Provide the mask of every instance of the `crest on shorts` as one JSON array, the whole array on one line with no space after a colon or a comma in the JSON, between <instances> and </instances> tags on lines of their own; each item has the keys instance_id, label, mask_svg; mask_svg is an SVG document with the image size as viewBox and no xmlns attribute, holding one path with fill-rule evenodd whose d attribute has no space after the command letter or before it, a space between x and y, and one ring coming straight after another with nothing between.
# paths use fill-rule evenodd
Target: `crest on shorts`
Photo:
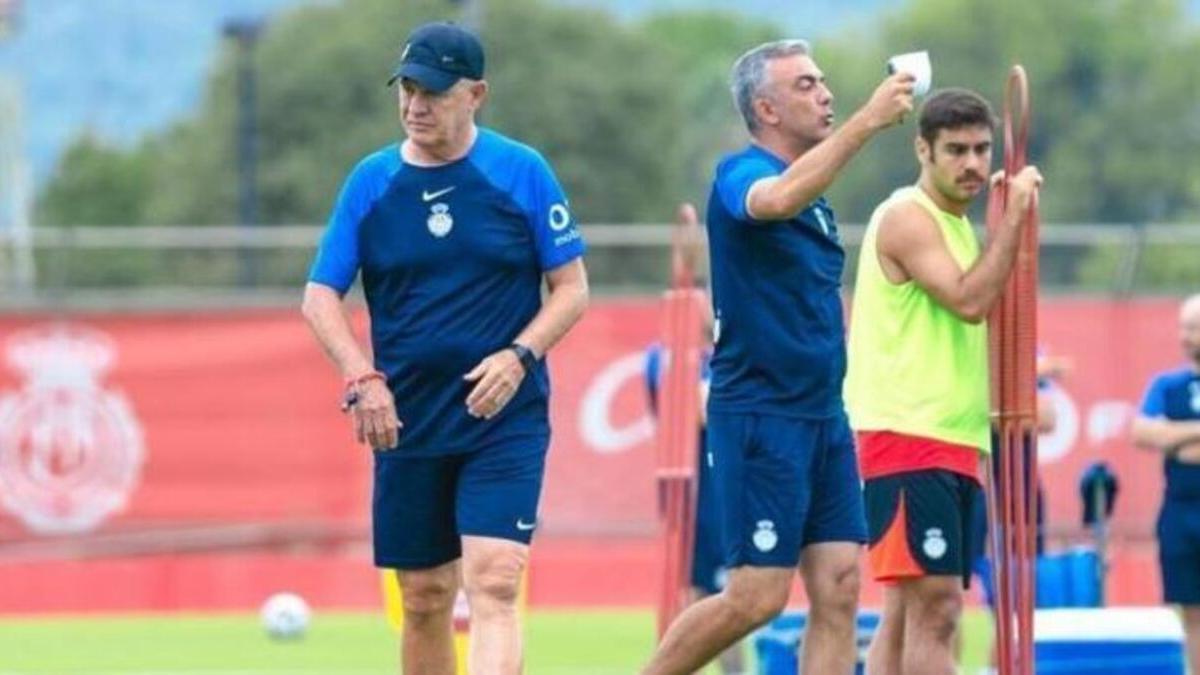
<instances>
[{"instance_id":1,"label":"crest on shorts","mask_svg":"<svg viewBox=\"0 0 1200 675\"><path fill-rule=\"evenodd\" d=\"M453 219L449 212L449 205L440 202L432 205L430 214L427 220L427 226L431 234L438 238L445 237L451 230L453 226Z\"/></svg>"},{"instance_id":2,"label":"crest on shorts","mask_svg":"<svg viewBox=\"0 0 1200 675\"><path fill-rule=\"evenodd\" d=\"M94 529L108 517L123 508L140 478L143 456L142 432L123 394L103 388L99 377L115 363L116 349L109 337L97 331L66 325L41 326L10 336L5 346L7 363L26 378L21 390L0 392L0 507L16 516L30 531L46 534L78 533Z\"/></svg>"},{"instance_id":3,"label":"crest on shorts","mask_svg":"<svg viewBox=\"0 0 1200 675\"><path fill-rule=\"evenodd\" d=\"M762 552L768 552L772 550L777 546L778 538L773 521L769 520L759 520L756 524L756 529L753 535L752 540L756 548Z\"/></svg>"},{"instance_id":4,"label":"crest on shorts","mask_svg":"<svg viewBox=\"0 0 1200 675\"><path fill-rule=\"evenodd\" d=\"M928 528L925 533L925 538L923 544L923 551L927 557L934 560L938 560L945 556L948 550L948 544L940 528Z\"/></svg>"}]
</instances>

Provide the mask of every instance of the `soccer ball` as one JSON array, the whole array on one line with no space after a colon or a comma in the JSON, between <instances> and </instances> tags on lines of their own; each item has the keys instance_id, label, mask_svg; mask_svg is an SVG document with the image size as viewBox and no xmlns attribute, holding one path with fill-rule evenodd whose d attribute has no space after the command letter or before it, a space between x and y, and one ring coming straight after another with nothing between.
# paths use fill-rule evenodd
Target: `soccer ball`
<instances>
[{"instance_id":1,"label":"soccer ball","mask_svg":"<svg viewBox=\"0 0 1200 675\"><path fill-rule=\"evenodd\" d=\"M307 604L299 595L284 592L274 594L267 599L260 610L260 615L263 626L267 633L272 639L281 640L289 640L301 638L306 632L311 614Z\"/></svg>"}]
</instances>

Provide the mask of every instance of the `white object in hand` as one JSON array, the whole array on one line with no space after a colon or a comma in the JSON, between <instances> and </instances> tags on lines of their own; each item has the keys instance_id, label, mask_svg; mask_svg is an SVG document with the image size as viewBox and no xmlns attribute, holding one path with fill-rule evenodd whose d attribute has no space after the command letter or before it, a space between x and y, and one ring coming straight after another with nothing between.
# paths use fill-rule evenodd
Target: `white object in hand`
<instances>
[{"instance_id":1,"label":"white object in hand","mask_svg":"<svg viewBox=\"0 0 1200 675\"><path fill-rule=\"evenodd\" d=\"M894 56L887 61L888 74L893 74L897 72L907 72L915 78L913 93L916 96L923 96L929 92L932 82L932 68L928 51L917 51Z\"/></svg>"},{"instance_id":2,"label":"white object in hand","mask_svg":"<svg viewBox=\"0 0 1200 675\"><path fill-rule=\"evenodd\" d=\"M298 595L284 592L275 594L268 598L261 608L260 614L263 627L271 638L279 640L288 640L302 638L308 627L311 614L309 607L305 601Z\"/></svg>"}]
</instances>

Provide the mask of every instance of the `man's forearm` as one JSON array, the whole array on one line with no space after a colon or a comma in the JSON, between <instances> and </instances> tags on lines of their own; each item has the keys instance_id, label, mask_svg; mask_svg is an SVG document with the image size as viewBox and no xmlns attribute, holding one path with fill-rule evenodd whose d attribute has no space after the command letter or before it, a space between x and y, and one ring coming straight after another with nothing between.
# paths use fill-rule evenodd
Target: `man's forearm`
<instances>
[{"instance_id":1,"label":"man's forearm","mask_svg":"<svg viewBox=\"0 0 1200 675\"><path fill-rule=\"evenodd\" d=\"M306 288L302 309L303 313L311 330L324 350L343 377L354 377L373 370L374 366L355 337L342 300L334 290L319 284L310 283Z\"/></svg>"},{"instance_id":2,"label":"man's forearm","mask_svg":"<svg viewBox=\"0 0 1200 675\"><path fill-rule=\"evenodd\" d=\"M1200 421L1174 421L1162 419L1152 419L1136 421L1133 433L1134 441L1138 446L1154 448L1162 450L1170 450L1189 443L1200 442Z\"/></svg>"},{"instance_id":3,"label":"man's forearm","mask_svg":"<svg viewBox=\"0 0 1200 675\"><path fill-rule=\"evenodd\" d=\"M994 240L989 242L985 251L964 276L962 296L974 300L970 313L983 317L988 313L1003 291L1013 268L1018 253L1022 228L1011 220L1011 213L997 230L998 234Z\"/></svg>"},{"instance_id":4,"label":"man's forearm","mask_svg":"<svg viewBox=\"0 0 1200 675\"><path fill-rule=\"evenodd\" d=\"M581 317L588 304L588 289L585 282L556 285L549 293L542 307L532 320L517 337L515 341L529 348L540 357L545 355L570 329Z\"/></svg>"},{"instance_id":5,"label":"man's forearm","mask_svg":"<svg viewBox=\"0 0 1200 675\"><path fill-rule=\"evenodd\" d=\"M761 195L752 195L750 207L751 215L758 220L783 220L793 218L827 190L841 171L875 133L876 129L870 125L865 114L859 111L831 135L795 160L779 177L763 186Z\"/></svg>"}]
</instances>

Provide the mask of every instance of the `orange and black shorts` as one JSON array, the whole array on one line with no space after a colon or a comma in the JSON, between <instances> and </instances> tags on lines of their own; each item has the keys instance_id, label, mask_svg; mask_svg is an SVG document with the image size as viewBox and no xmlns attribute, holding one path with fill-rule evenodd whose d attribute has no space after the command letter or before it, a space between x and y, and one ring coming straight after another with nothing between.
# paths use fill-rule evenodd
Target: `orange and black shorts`
<instances>
[{"instance_id":1,"label":"orange and black shorts","mask_svg":"<svg viewBox=\"0 0 1200 675\"><path fill-rule=\"evenodd\" d=\"M942 469L925 469L875 477L865 481L864 496L868 525L868 559L872 574L877 581L890 582L930 575L961 576L965 588L969 586L972 562L978 554L972 530L976 525L972 516L973 503L982 489L977 481L962 474Z\"/></svg>"}]
</instances>

